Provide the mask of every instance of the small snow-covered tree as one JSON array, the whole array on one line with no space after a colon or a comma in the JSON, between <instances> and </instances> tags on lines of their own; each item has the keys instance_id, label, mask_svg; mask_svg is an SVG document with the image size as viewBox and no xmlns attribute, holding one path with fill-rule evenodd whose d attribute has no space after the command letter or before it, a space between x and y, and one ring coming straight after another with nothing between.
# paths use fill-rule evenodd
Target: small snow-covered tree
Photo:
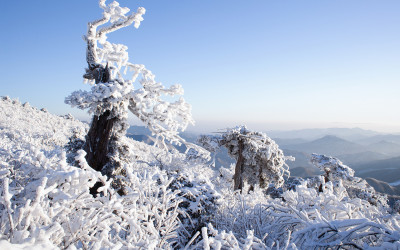
<instances>
[{"instance_id":1,"label":"small snow-covered tree","mask_svg":"<svg viewBox=\"0 0 400 250\"><path fill-rule=\"evenodd\" d=\"M274 141L265 134L260 132L254 132L247 129L246 126L239 126L234 128L230 129L218 136L204 136L200 137L199 141L204 147L210 151L214 151L220 146L226 147L230 156L236 159L234 179L234 190L238 189L242 190L245 182L252 187L258 185L263 188L268 188L269 184L273 184L277 187L281 187L284 182L284 175L289 174L288 167L285 161L293 157L285 157L282 151Z\"/></svg>"},{"instance_id":2,"label":"small snow-covered tree","mask_svg":"<svg viewBox=\"0 0 400 250\"><path fill-rule=\"evenodd\" d=\"M323 155L316 154L312 154L311 158L311 162L325 172L324 177L321 184L319 182L320 190L323 184L329 182L335 183L337 187L339 181L345 187L349 197L354 198L356 197L367 201L373 205L380 205L387 206L387 198L385 195L377 193L374 188L367 183L364 179L354 176L355 172L352 168L344 164L337 158Z\"/></svg>"},{"instance_id":3,"label":"small snow-covered tree","mask_svg":"<svg viewBox=\"0 0 400 250\"><path fill-rule=\"evenodd\" d=\"M86 138L84 149L87 153L86 159L91 167L98 171L102 171L105 165L109 163L112 156L120 153L115 150L124 146L118 145L120 136L125 135L128 125L126 121L129 110L143 122L156 137L154 140L156 145L166 149L170 148L171 144L180 144L185 141L178 135L179 131L185 130L188 125L194 123L191 114L191 106L185 102L182 97L172 103L162 99L163 95L171 96L182 95L184 91L180 85L174 85L167 89L160 83L155 81L155 77L150 70L146 69L144 65L130 63L126 46L122 44L115 44L108 41L106 36L110 33L133 24L135 28L139 27L145 13L145 9L141 7L135 12L130 12L129 8L119 6L118 2L114 1L107 5L105 0L100 0L99 5L103 12L103 18L88 23L88 30L84 39L87 43L86 58L88 66L83 77L92 85L91 91L76 91L66 98L65 102L75 107L89 111L93 116L92 122ZM134 72L128 78L128 70ZM134 87L136 83L141 87Z\"/></svg>"}]
</instances>

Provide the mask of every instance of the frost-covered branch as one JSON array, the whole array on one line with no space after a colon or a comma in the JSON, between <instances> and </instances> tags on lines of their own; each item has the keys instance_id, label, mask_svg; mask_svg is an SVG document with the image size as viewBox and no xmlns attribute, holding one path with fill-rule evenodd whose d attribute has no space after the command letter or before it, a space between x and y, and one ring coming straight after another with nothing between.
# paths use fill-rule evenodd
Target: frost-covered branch
<instances>
[{"instance_id":1,"label":"frost-covered branch","mask_svg":"<svg viewBox=\"0 0 400 250\"><path fill-rule=\"evenodd\" d=\"M13 215L13 211L11 207L11 195L9 192L9 180L8 178L4 178L2 182L2 202L4 205L6 209L8 219L9 223L10 232L11 236L13 235L14 227L14 223L12 213Z\"/></svg>"},{"instance_id":2,"label":"frost-covered branch","mask_svg":"<svg viewBox=\"0 0 400 250\"><path fill-rule=\"evenodd\" d=\"M135 28L139 28L140 23L143 19L142 15L146 14L145 13L145 9L142 7L138 8L137 13L133 12L128 17L127 14L130 10L129 8L125 7L120 7L118 2L114 1L106 6L105 0L100 0L99 5L103 10L103 16L101 19L93 21L88 23L88 31L85 39L88 45L87 48L87 62L89 66L89 70L93 70L98 67L101 62L101 58L99 58L98 53L98 42L103 46L112 46L107 40L106 34L110 33L119 29L129 26L133 23ZM101 26L109 22L111 23L104 27L98 28Z\"/></svg>"},{"instance_id":3,"label":"frost-covered branch","mask_svg":"<svg viewBox=\"0 0 400 250\"><path fill-rule=\"evenodd\" d=\"M267 246L278 242L280 246L295 246L299 249L305 249L309 248L324 249L347 248L351 249L360 247L362 249L373 247L388 249L397 249L400 245L400 239L399 226L400 218L399 214L389 215L384 208L375 206L366 201L356 197L352 198L348 196L346 189L341 182L335 184L331 182L324 183L321 192L310 186L308 181L303 181L293 190L285 191L282 195L284 202L280 199L263 199L263 194L259 190L246 194L232 193L232 197L226 197L215 218L214 222L219 234L231 231L237 240L246 238L246 230L252 230L255 236Z\"/></svg>"},{"instance_id":4,"label":"frost-covered branch","mask_svg":"<svg viewBox=\"0 0 400 250\"><path fill-rule=\"evenodd\" d=\"M0 233L8 238L11 243L16 244L45 242L53 247L62 248L85 246L86 249L112 248L125 248L129 249L144 248L155 248L170 249L178 237L177 229L180 225L178 217L179 213L178 206L180 201L177 195L179 191L172 191L168 188L173 180L157 169L144 175L130 173L128 191L126 197L121 197L110 186L110 180L88 167L84 157L85 152L81 150L78 154L77 159L81 168L77 168L67 164L65 155L61 155L61 159L56 155L47 157L39 153L41 165L35 166L31 164L38 160L34 152L28 152L25 162L25 167L21 168L15 180L11 182L7 177L1 179L2 185L2 194L0 205L8 208L0 211ZM95 198L89 193L89 188L93 186L96 181L102 181L105 185L98 190L103 194ZM15 189L16 179L26 184L20 188ZM11 196L9 186L13 186L13 200Z\"/></svg>"}]
</instances>

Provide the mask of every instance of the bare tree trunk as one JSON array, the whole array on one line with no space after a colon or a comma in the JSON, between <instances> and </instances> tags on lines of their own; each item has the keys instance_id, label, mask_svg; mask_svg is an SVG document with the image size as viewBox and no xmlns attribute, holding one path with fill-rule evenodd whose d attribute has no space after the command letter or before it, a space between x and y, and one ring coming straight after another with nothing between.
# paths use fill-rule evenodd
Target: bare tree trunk
<instances>
[{"instance_id":1,"label":"bare tree trunk","mask_svg":"<svg viewBox=\"0 0 400 250\"><path fill-rule=\"evenodd\" d=\"M108 110L100 115L94 115L92 121L91 126L86 137L86 141L83 149L86 151L86 158L88 165L97 171L101 171L104 166L109 162L109 157L110 149L109 147L114 125L118 118L110 118L111 111ZM105 68L99 64L95 64L95 53L93 52L96 46L93 42L88 42L87 55L88 70L86 68L86 73L83 77L89 80L95 80L95 84L102 83L107 83L110 79L110 70L107 63Z\"/></svg>"},{"instance_id":2,"label":"bare tree trunk","mask_svg":"<svg viewBox=\"0 0 400 250\"><path fill-rule=\"evenodd\" d=\"M239 140L238 146L239 148L239 152L237 162L235 167L234 182L234 190L238 190L238 189L242 190L243 186L243 176L242 176L244 168L243 170L243 168L244 158L242 152L243 154L243 150L244 146L243 143Z\"/></svg>"},{"instance_id":3,"label":"bare tree trunk","mask_svg":"<svg viewBox=\"0 0 400 250\"><path fill-rule=\"evenodd\" d=\"M87 154L86 159L89 165L90 166L97 171L101 171L104 165L106 165L109 161L109 156L110 150L109 145L112 133L113 127L118 118L113 118L109 119L111 111L107 111L99 116L94 116L88 133L86 137L86 142L84 148Z\"/></svg>"}]
</instances>

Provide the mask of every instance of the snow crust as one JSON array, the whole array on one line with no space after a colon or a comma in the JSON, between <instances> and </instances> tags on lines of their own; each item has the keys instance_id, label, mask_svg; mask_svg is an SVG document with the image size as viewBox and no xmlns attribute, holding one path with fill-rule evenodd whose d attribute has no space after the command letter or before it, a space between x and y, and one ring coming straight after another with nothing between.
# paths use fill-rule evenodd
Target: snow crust
<instances>
[{"instance_id":1,"label":"snow crust","mask_svg":"<svg viewBox=\"0 0 400 250\"><path fill-rule=\"evenodd\" d=\"M49 113L44 109L39 110L28 103L21 104L18 100L12 100L8 97L1 97L2 108L0 115L0 125L2 140L1 150L16 151L31 147L39 147L44 149L50 151L58 147L62 147L68 142L71 135L76 134L80 136L85 134L87 129L87 125L75 119L70 114L62 117L53 115Z\"/></svg>"},{"instance_id":2,"label":"snow crust","mask_svg":"<svg viewBox=\"0 0 400 250\"><path fill-rule=\"evenodd\" d=\"M0 249L4 249L23 250L33 250L31 249L38 250L42 250L59 249L52 245L52 244L47 242L39 243L35 243L13 244L6 240L0 240Z\"/></svg>"}]
</instances>

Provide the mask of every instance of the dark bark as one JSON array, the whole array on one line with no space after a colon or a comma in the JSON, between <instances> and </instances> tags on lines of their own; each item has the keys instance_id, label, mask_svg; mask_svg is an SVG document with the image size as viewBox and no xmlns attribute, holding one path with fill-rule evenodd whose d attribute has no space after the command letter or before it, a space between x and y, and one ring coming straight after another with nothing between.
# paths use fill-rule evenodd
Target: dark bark
<instances>
[{"instance_id":1,"label":"dark bark","mask_svg":"<svg viewBox=\"0 0 400 250\"><path fill-rule=\"evenodd\" d=\"M104 83L108 82L110 79L110 70L107 64L105 68L102 66L98 64L96 65L90 65L89 63L89 67L90 68L86 69L86 73L82 76L86 79L91 80L95 80L96 85L97 84L101 82Z\"/></svg>"},{"instance_id":2,"label":"dark bark","mask_svg":"<svg viewBox=\"0 0 400 250\"><path fill-rule=\"evenodd\" d=\"M238 190L238 189L242 190L243 186L243 170L244 159L243 154L242 156L244 146L242 141L239 141L238 145L239 149L237 162L235 167L234 180L234 190Z\"/></svg>"},{"instance_id":3,"label":"dark bark","mask_svg":"<svg viewBox=\"0 0 400 250\"><path fill-rule=\"evenodd\" d=\"M111 111L108 110L98 116L98 115L93 116L91 126L86 137L86 141L84 147L85 152L86 150L86 159L89 165L90 166L97 171L101 171L104 166L109 162L110 144L110 140L112 136L113 127L118 118L110 118ZM95 64L89 59L93 59L93 55L89 56L91 50L90 50L88 46L87 59L88 64L89 68L86 71L84 78L91 80L95 80L95 84L102 83L107 83L110 79L110 70L107 63L105 68L99 64Z\"/></svg>"},{"instance_id":4,"label":"dark bark","mask_svg":"<svg viewBox=\"0 0 400 250\"><path fill-rule=\"evenodd\" d=\"M89 165L90 166L97 171L101 171L104 165L106 165L109 161L109 157L110 149L109 145L113 130L114 125L118 118L110 118L110 111L105 111L102 115L93 117L92 123L88 133L86 137L86 142L84 148L87 154L86 159Z\"/></svg>"}]
</instances>

